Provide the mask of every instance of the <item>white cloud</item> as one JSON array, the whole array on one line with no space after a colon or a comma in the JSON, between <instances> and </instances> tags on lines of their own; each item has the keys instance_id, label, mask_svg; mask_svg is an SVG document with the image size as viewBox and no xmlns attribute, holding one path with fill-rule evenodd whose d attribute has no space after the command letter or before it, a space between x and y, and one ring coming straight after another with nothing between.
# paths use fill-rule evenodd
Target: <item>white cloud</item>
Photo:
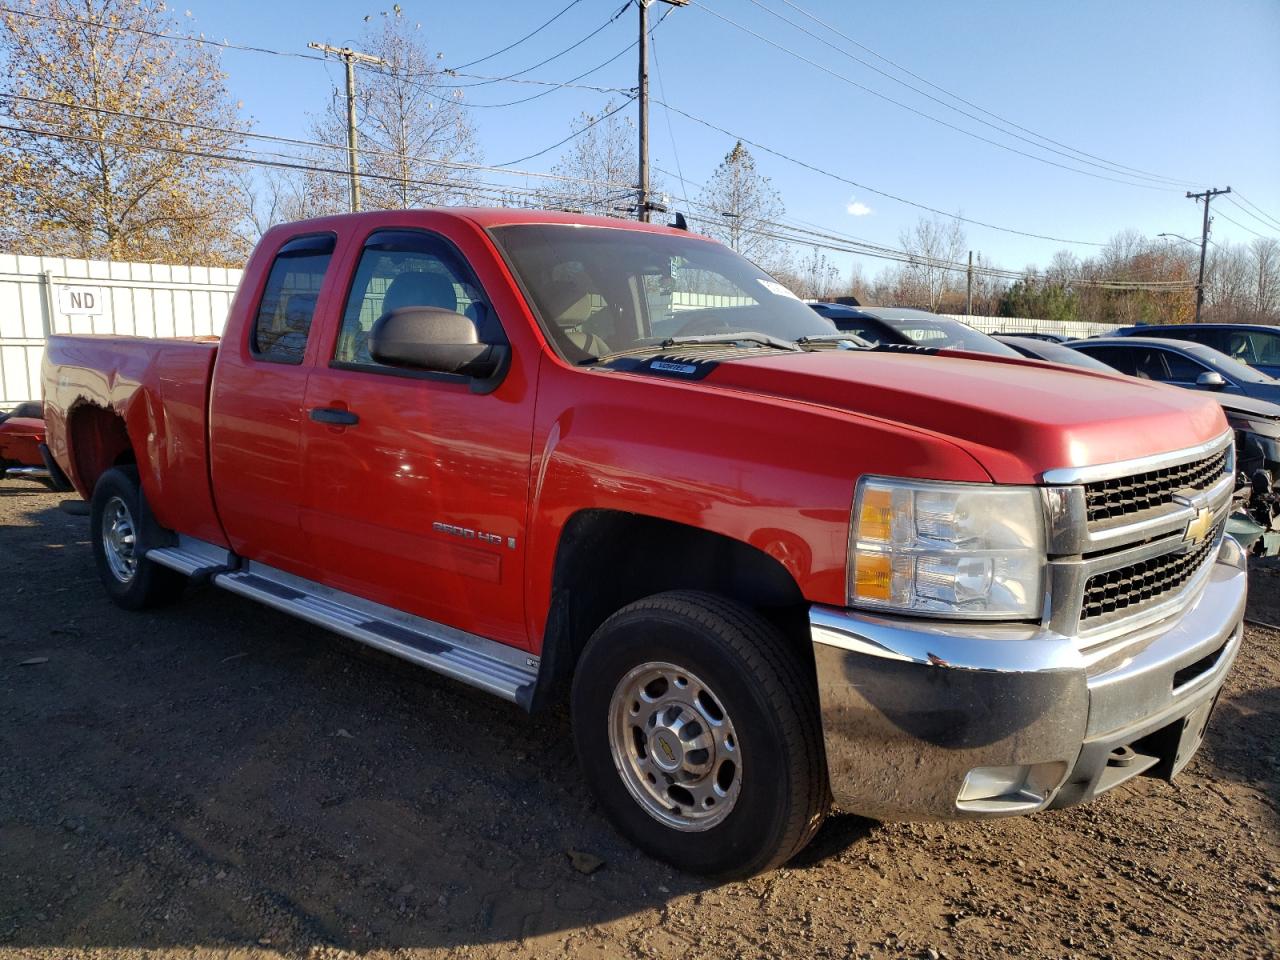
<instances>
[{"instance_id":1,"label":"white cloud","mask_svg":"<svg viewBox=\"0 0 1280 960\"><path fill-rule=\"evenodd\" d=\"M871 207L861 201L857 201L851 198L846 207L847 213L852 216L861 217L870 215L874 212Z\"/></svg>"}]
</instances>

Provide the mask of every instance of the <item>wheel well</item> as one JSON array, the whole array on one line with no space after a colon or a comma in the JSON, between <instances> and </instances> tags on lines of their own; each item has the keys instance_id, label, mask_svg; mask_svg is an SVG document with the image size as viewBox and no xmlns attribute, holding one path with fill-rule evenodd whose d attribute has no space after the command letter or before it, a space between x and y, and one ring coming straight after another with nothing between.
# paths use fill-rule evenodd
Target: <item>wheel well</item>
<instances>
[{"instance_id":1,"label":"wheel well","mask_svg":"<svg viewBox=\"0 0 1280 960\"><path fill-rule=\"evenodd\" d=\"M113 466L137 462L123 418L114 412L95 405L86 404L74 409L68 418L67 435L70 455L82 494L89 497L101 475Z\"/></svg>"},{"instance_id":2,"label":"wheel well","mask_svg":"<svg viewBox=\"0 0 1280 960\"><path fill-rule=\"evenodd\" d=\"M556 555L550 612L542 652L542 667L535 707L559 698L588 640L605 619L624 606L643 597L670 590L702 590L728 597L756 610L773 621L807 661L811 659L807 629L807 603L793 577L781 563L758 548L726 536L650 516L607 510L587 510L574 515L563 529Z\"/></svg>"}]
</instances>

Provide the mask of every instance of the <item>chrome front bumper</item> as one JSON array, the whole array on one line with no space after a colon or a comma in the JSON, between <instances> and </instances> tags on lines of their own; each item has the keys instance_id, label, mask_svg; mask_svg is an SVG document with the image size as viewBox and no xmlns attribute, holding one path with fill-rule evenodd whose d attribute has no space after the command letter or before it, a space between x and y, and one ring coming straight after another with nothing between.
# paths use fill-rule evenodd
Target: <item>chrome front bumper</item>
<instances>
[{"instance_id":1,"label":"chrome front bumper","mask_svg":"<svg viewBox=\"0 0 1280 960\"><path fill-rule=\"evenodd\" d=\"M1241 638L1247 578L1243 551L1226 537L1199 597L1173 623L1139 636L1116 657L1087 661L1073 638L1025 625L939 623L868 615L844 609L814 606L810 615L832 796L847 811L882 820L930 820L1009 815L1082 802L1139 774L1172 777L1198 748L1213 703L1236 655ZM1003 792L982 787L1021 767L1026 771L1021 785Z\"/></svg>"}]
</instances>

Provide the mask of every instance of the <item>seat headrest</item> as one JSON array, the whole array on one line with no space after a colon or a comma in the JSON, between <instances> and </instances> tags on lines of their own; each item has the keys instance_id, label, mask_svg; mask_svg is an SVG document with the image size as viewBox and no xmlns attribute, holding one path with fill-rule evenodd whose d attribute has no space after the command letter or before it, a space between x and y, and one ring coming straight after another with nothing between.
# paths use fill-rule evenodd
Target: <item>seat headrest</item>
<instances>
[{"instance_id":1,"label":"seat headrest","mask_svg":"<svg viewBox=\"0 0 1280 960\"><path fill-rule=\"evenodd\" d=\"M435 307L457 313L458 302L453 282L445 276L432 272L411 272L402 274L392 281L385 294L382 307L383 315L406 307L417 306Z\"/></svg>"},{"instance_id":2,"label":"seat headrest","mask_svg":"<svg viewBox=\"0 0 1280 960\"><path fill-rule=\"evenodd\" d=\"M284 314L284 327L288 330L298 332L307 332L314 313L318 299L316 294L297 293L290 296L286 302Z\"/></svg>"},{"instance_id":3,"label":"seat headrest","mask_svg":"<svg viewBox=\"0 0 1280 960\"><path fill-rule=\"evenodd\" d=\"M565 316L570 310L591 292L577 279L562 279L548 282L542 286L540 299L546 313L548 321L561 326L578 326L582 319Z\"/></svg>"}]
</instances>

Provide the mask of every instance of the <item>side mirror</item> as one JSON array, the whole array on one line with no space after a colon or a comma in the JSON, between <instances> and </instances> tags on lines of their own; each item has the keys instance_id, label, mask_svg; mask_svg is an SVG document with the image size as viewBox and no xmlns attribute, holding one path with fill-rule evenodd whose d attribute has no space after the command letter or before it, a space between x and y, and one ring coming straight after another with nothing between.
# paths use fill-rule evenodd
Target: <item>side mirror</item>
<instances>
[{"instance_id":1,"label":"side mirror","mask_svg":"<svg viewBox=\"0 0 1280 960\"><path fill-rule=\"evenodd\" d=\"M1226 381L1222 375L1214 371L1204 371L1197 376L1196 383L1197 387L1216 390L1226 387Z\"/></svg>"},{"instance_id":2,"label":"side mirror","mask_svg":"<svg viewBox=\"0 0 1280 960\"><path fill-rule=\"evenodd\" d=\"M462 375L480 379L492 377L503 368L510 349L504 344L479 343L475 325L471 319L453 311L432 307L414 306L397 309L383 315L374 323L369 336L370 355L376 362L392 366L441 373Z\"/></svg>"}]
</instances>

